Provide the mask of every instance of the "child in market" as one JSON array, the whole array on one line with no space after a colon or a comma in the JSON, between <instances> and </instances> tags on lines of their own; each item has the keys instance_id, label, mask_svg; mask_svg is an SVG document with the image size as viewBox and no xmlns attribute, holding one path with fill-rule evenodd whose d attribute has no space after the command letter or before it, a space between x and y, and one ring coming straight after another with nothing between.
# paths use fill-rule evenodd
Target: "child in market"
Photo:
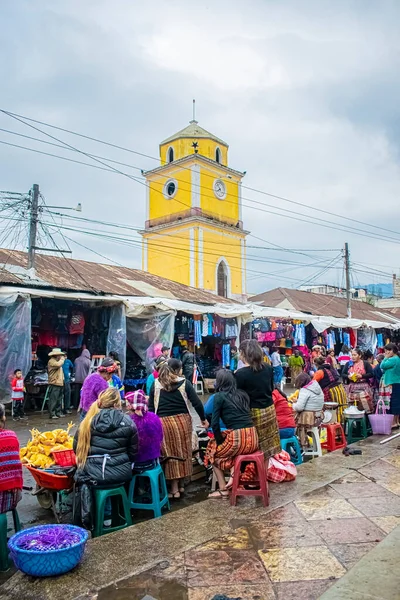
<instances>
[{"instance_id":1,"label":"child in market","mask_svg":"<svg viewBox=\"0 0 400 600\"><path fill-rule=\"evenodd\" d=\"M16 421L24 418L24 395L25 389L23 375L21 369L16 369L14 372L14 376L11 382L12 390L13 414L13 420Z\"/></svg>"}]
</instances>

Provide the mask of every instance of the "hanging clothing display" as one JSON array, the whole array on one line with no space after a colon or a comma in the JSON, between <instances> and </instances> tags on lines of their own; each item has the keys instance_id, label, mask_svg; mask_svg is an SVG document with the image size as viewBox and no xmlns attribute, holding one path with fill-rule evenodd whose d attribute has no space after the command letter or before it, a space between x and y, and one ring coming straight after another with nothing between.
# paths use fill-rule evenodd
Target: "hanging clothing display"
<instances>
[{"instance_id":1,"label":"hanging clothing display","mask_svg":"<svg viewBox=\"0 0 400 600\"><path fill-rule=\"evenodd\" d=\"M204 315L203 314L202 331L202 337L206 337L210 334L208 333L209 329L209 321L208 314Z\"/></svg>"}]
</instances>

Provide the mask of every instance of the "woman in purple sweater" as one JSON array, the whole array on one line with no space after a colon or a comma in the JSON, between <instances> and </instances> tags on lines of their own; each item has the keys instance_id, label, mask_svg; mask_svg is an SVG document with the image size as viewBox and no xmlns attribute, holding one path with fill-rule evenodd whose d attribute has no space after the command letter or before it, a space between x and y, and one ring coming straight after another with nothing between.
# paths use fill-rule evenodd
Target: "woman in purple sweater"
<instances>
[{"instance_id":1,"label":"woman in purple sweater","mask_svg":"<svg viewBox=\"0 0 400 600\"><path fill-rule=\"evenodd\" d=\"M134 473L142 472L150 469L156 466L161 453L161 446L163 438L163 432L160 418L154 412L148 412L148 400L142 389L136 391L127 393L125 396L129 413L137 428L138 440L138 451L133 468Z\"/></svg>"}]
</instances>

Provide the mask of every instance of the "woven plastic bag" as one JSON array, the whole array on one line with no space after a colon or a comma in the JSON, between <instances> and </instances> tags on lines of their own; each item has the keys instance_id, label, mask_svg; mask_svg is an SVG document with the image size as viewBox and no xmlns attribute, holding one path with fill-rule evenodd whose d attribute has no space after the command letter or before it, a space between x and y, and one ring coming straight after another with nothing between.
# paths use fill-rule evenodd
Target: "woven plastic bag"
<instances>
[{"instance_id":1,"label":"woven plastic bag","mask_svg":"<svg viewBox=\"0 0 400 600\"><path fill-rule=\"evenodd\" d=\"M385 404L383 400L379 399L376 406L375 414L368 415L369 420L371 424L373 435L390 435L393 423L394 415L387 413ZM379 413L379 409L380 407L383 413Z\"/></svg>"},{"instance_id":2,"label":"woven plastic bag","mask_svg":"<svg viewBox=\"0 0 400 600\"><path fill-rule=\"evenodd\" d=\"M284 449L279 453L269 459L269 463L268 467L267 478L269 481L276 482L291 481L295 479L297 475L297 471L296 467L290 460L290 456Z\"/></svg>"}]
</instances>

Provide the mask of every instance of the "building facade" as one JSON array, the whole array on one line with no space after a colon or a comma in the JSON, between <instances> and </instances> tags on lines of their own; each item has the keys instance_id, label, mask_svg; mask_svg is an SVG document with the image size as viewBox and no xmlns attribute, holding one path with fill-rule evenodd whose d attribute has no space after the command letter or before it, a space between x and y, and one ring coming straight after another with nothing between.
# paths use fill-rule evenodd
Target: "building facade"
<instances>
[{"instance_id":1,"label":"building facade","mask_svg":"<svg viewBox=\"0 0 400 600\"><path fill-rule=\"evenodd\" d=\"M228 144L202 128L193 119L187 127L160 143L160 166L144 173L147 186L146 219L145 228L142 232L143 270L190 286L209 291L225 297L241 300L246 298L246 232L243 228L242 217L241 183L244 173L231 169L228 165Z\"/></svg>"}]
</instances>

